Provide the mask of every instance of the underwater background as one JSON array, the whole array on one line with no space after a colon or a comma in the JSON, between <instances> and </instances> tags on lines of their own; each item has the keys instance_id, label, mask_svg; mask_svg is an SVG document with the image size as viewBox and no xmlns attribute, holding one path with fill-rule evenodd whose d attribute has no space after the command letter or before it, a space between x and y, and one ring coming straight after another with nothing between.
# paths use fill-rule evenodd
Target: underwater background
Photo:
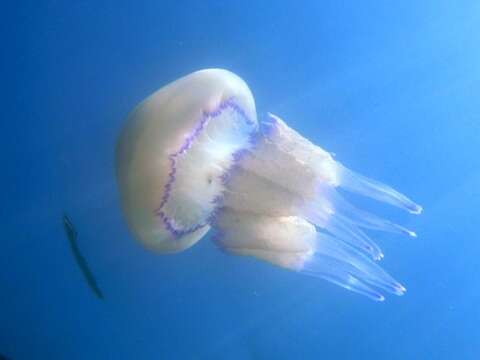
<instances>
[{"instance_id":1,"label":"underwater background","mask_svg":"<svg viewBox=\"0 0 480 360\"><path fill-rule=\"evenodd\" d=\"M480 1L191 1L17 1L2 5L0 74L2 79L1 166L0 355L12 359L342 359L480 359L480 281L480 241L478 233L480 213ZM371 233L386 255L381 265L409 289L403 297L390 296L381 304L320 280L289 272L249 258L226 256L206 238L189 250L173 256L159 256L146 250L130 236L120 211L113 166L115 141L127 114L139 101L164 85L195 70L217 66L235 72L248 83L254 95L260 120L268 110L283 117L289 125L331 153L347 167L392 186L425 207L419 218L366 200L366 207L416 231L418 239L380 233ZM78 232L78 244L105 297L99 300L87 285L73 257L61 220L66 212Z\"/></svg>"}]
</instances>

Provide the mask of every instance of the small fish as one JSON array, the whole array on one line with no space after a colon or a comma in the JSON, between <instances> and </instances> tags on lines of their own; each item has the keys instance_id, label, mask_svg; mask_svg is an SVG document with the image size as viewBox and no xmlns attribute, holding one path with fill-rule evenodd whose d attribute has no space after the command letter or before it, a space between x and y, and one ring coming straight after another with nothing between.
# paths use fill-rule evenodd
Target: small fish
<instances>
[{"instance_id":1,"label":"small fish","mask_svg":"<svg viewBox=\"0 0 480 360\"><path fill-rule=\"evenodd\" d=\"M63 223L66 234L70 244L70 247L76 262L83 274L86 281L90 288L99 299L104 299L103 294L98 286L94 277L88 266L87 262L80 252L76 241L77 237L77 233L73 225L65 213L63 216Z\"/></svg>"}]
</instances>

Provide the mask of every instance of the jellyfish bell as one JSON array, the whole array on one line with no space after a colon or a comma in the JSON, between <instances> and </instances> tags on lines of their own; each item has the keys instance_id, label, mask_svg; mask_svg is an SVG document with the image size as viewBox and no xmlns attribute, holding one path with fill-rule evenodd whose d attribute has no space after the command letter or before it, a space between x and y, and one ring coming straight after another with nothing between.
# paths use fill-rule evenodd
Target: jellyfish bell
<instances>
[{"instance_id":1,"label":"jellyfish bell","mask_svg":"<svg viewBox=\"0 0 480 360\"><path fill-rule=\"evenodd\" d=\"M406 289L376 264L384 255L363 229L387 231L415 236L412 231L357 208L347 202L337 191L339 187L403 208L412 213L421 213L421 207L391 188L355 173L334 160L330 153L315 145L291 128L278 116L269 113L265 121L257 122L254 98L246 83L233 73L218 69L209 69L192 73L160 89L137 106L130 115L117 143L116 154L117 179L124 214L132 234L147 247L159 252L176 252L189 248L213 229L212 239L224 252L253 257L287 269L322 278L375 300L383 300L382 291L402 295Z\"/></svg>"},{"instance_id":2,"label":"jellyfish bell","mask_svg":"<svg viewBox=\"0 0 480 360\"><path fill-rule=\"evenodd\" d=\"M214 117L221 119L231 115L231 126L236 126L237 117L243 117L251 123L252 128L256 127L256 114L253 96L244 81L232 73L224 70L203 70L184 77L162 88L140 103L131 113L119 138L116 149L116 168L122 206L129 226L135 237L148 247L161 252L173 252L180 251L192 245L208 232L210 225L205 220L213 209L211 202L217 191L220 168L209 166L213 160L217 160L216 166L223 166L223 162L228 160L228 152L238 145L234 142L218 144L215 149L203 128L207 121ZM220 128L213 128L218 124L213 124L212 131L220 132ZM229 100L235 98L235 103L229 104Z\"/></svg>"}]
</instances>

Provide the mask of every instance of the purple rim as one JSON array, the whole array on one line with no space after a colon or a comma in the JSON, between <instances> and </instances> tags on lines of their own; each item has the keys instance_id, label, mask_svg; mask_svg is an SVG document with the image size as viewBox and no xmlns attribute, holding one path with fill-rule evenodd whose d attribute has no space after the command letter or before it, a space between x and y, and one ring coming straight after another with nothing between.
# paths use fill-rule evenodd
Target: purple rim
<instances>
[{"instance_id":1,"label":"purple rim","mask_svg":"<svg viewBox=\"0 0 480 360\"><path fill-rule=\"evenodd\" d=\"M248 118L243 109L234 102L233 98L229 98L220 104L217 108L212 111L203 111L201 118L197 122L197 124L192 132L177 151L168 155L170 166L170 170L168 176L168 180L164 187L164 190L160 205L154 212L160 219L169 233L176 239L187 234L192 233L209 224L215 216L215 209L212 213L206 220L206 221L184 229L179 229L175 227L175 220L164 213L163 209L171 195L172 187L176 179L177 161L177 157L187 152L191 147L195 140L205 128L209 121L219 116L225 110L229 108L233 110L243 118L247 125L251 126L255 126L255 122ZM212 200L213 203L219 204L221 199L217 197ZM238 161L238 155L233 153L234 161ZM243 152L243 149L238 151Z\"/></svg>"}]
</instances>

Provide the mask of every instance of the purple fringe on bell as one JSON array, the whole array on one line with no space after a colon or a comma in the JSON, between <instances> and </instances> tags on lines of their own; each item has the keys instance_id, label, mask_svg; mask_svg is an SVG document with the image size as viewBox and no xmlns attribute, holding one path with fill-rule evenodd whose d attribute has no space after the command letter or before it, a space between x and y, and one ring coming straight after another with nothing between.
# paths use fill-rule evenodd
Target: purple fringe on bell
<instances>
[{"instance_id":1,"label":"purple fringe on bell","mask_svg":"<svg viewBox=\"0 0 480 360\"><path fill-rule=\"evenodd\" d=\"M216 214L221 205L221 196L215 197L211 202L217 205L215 209L205 221L184 229L178 227L174 219L166 215L163 209L169 200L173 185L176 179L176 171L177 157L187 152L191 147L194 142L205 128L208 123L220 115L225 110L230 108L238 114L245 122L248 126L254 126L255 122L248 118L244 111L235 103L233 97L221 103L217 108L211 111L203 111L202 117L197 122L197 124L191 134L187 136L181 147L175 152L169 155L170 169L167 182L164 187L164 190L160 205L154 212L160 219L169 233L175 238L179 238L187 234L192 233L214 221ZM232 157L234 162L233 167L246 153L247 149L242 149L232 154ZM225 184L228 179L230 170L221 176L221 181ZM253 145L257 137L255 131L250 137L250 143Z\"/></svg>"}]
</instances>

